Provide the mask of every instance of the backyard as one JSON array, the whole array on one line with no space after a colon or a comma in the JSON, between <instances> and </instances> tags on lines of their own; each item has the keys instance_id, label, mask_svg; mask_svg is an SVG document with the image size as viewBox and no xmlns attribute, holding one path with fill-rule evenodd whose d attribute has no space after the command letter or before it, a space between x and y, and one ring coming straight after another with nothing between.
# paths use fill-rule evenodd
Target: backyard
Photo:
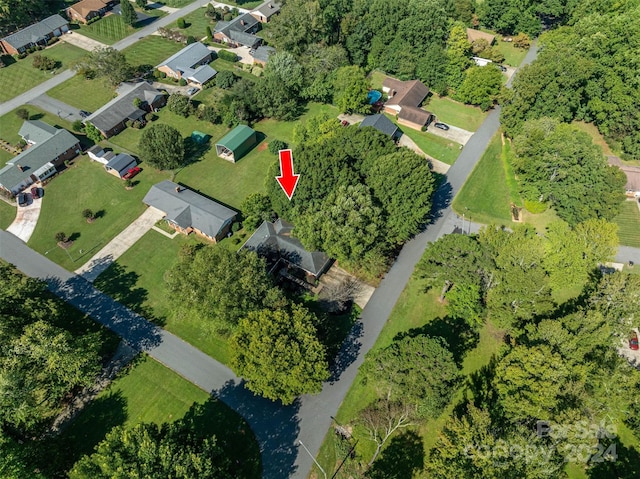
<instances>
[{"instance_id":1,"label":"backyard","mask_svg":"<svg viewBox=\"0 0 640 479\"><path fill-rule=\"evenodd\" d=\"M16 109L0 117L0 138L15 146L21 139L18 133L25 120L17 116ZM71 131L71 124L55 115L44 111L34 106L26 105L19 108L28 110L30 120L40 120L56 127L65 128ZM14 157L10 153L6 152L10 157Z\"/></svg>"},{"instance_id":2,"label":"backyard","mask_svg":"<svg viewBox=\"0 0 640 479\"><path fill-rule=\"evenodd\" d=\"M73 61L83 56L87 52L77 47L63 42L59 42L38 53L55 60L59 62L54 71L42 71L33 67L33 54L23 59L16 60L10 56L4 56L3 60L7 66L0 68L0 84L2 87L0 90L0 103L15 97L22 93L51 78L53 73L58 73L67 69Z\"/></svg>"},{"instance_id":3,"label":"backyard","mask_svg":"<svg viewBox=\"0 0 640 479\"><path fill-rule=\"evenodd\" d=\"M206 27L209 26L213 29L216 22L205 16L205 8L198 8L198 9L182 17L185 21L187 27L183 29L179 29L184 35L190 36L194 36L198 41L205 37L206 37ZM166 28L177 29L178 28L177 23L172 23Z\"/></svg>"},{"instance_id":4,"label":"backyard","mask_svg":"<svg viewBox=\"0 0 640 479\"><path fill-rule=\"evenodd\" d=\"M196 403L204 406L196 424L199 432L214 435L230 459L241 465L237 477L245 479L259 479L260 459L258 446L249 427L241 417L221 402L212 398L208 394L149 357L143 356L136 359L131 367L122 373L115 381L84 409L78 418L57 440L58 450L66 452L65 464L68 468L83 455L91 453L95 447L113 427L120 425L131 427L142 422L164 423L174 421L194 412L192 408Z\"/></svg>"},{"instance_id":5,"label":"backyard","mask_svg":"<svg viewBox=\"0 0 640 479\"><path fill-rule=\"evenodd\" d=\"M142 164L143 172L136 177L137 185L130 191L125 190L123 181L105 172L103 165L89 160L88 156L83 155L73 160L73 164L53 179L45 188L41 214L33 235L28 243L30 247L46 255L51 260L72 271L80 267L143 212L146 207L141 200L153 184L168 178L168 173L159 172ZM55 238L56 232L63 232L74 242L67 250L59 247ZM83 209L91 209L98 218L90 225L81 215Z\"/></svg>"}]
</instances>

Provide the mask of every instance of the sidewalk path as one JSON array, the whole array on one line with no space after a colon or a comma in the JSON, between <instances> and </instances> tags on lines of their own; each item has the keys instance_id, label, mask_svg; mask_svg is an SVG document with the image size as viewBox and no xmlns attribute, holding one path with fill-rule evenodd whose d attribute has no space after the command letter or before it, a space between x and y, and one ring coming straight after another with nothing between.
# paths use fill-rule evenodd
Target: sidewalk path
<instances>
[{"instance_id":1,"label":"sidewalk path","mask_svg":"<svg viewBox=\"0 0 640 479\"><path fill-rule=\"evenodd\" d=\"M32 235L38 220L41 210L42 198L34 199L29 195L31 203L26 206L17 208L17 214L15 219L6 231L16 236L26 243Z\"/></svg>"},{"instance_id":2,"label":"sidewalk path","mask_svg":"<svg viewBox=\"0 0 640 479\"><path fill-rule=\"evenodd\" d=\"M92 282L147 232L164 216L164 213L152 207L148 207L141 216L140 216L104 247L85 264L74 272L81 276L87 281Z\"/></svg>"}]
</instances>

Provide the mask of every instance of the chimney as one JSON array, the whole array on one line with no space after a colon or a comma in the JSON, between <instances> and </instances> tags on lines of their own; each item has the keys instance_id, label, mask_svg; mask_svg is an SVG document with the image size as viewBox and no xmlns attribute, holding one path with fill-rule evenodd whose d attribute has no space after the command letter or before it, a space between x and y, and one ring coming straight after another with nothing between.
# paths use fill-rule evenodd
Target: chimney
<instances>
[{"instance_id":1,"label":"chimney","mask_svg":"<svg viewBox=\"0 0 640 479\"><path fill-rule=\"evenodd\" d=\"M269 3L268 6L268 8L272 9L273 7L272 3Z\"/></svg>"},{"instance_id":2,"label":"chimney","mask_svg":"<svg viewBox=\"0 0 640 479\"><path fill-rule=\"evenodd\" d=\"M181 187L180 186L176 186L175 190L178 194L181 190Z\"/></svg>"},{"instance_id":3,"label":"chimney","mask_svg":"<svg viewBox=\"0 0 640 479\"><path fill-rule=\"evenodd\" d=\"M24 169L21 165L17 164L16 166L22 173L24 170Z\"/></svg>"}]
</instances>

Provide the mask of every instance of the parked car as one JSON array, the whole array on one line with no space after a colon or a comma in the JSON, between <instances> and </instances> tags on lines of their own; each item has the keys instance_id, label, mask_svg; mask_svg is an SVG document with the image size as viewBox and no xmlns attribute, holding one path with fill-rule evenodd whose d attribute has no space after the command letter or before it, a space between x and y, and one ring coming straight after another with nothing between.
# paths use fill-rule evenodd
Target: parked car
<instances>
[{"instance_id":1,"label":"parked car","mask_svg":"<svg viewBox=\"0 0 640 479\"><path fill-rule=\"evenodd\" d=\"M188 89L186 93L190 96L193 95L199 91L200 90L196 87L192 87Z\"/></svg>"},{"instance_id":2,"label":"parked car","mask_svg":"<svg viewBox=\"0 0 640 479\"><path fill-rule=\"evenodd\" d=\"M87 111L83 110L81 110L80 109L79 114L82 118L86 118L91 115L91 113Z\"/></svg>"},{"instance_id":3,"label":"parked car","mask_svg":"<svg viewBox=\"0 0 640 479\"><path fill-rule=\"evenodd\" d=\"M41 189L37 187L32 187L31 190L31 194L34 199L37 199L41 197Z\"/></svg>"},{"instance_id":4,"label":"parked car","mask_svg":"<svg viewBox=\"0 0 640 479\"><path fill-rule=\"evenodd\" d=\"M637 334L634 330L630 336L629 343L629 348L632 350L639 350L639 342Z\"/></svg>"},{"instance_id":5,"label":"parked car","mask_svg":"<svg viewBox=\"0 0 640 479\"><path fill-rule=\"evenodd\" d=\"M507 72L507 68L506 67L502 65L498 65L498 68L503 72Z\"/></svg>"},{"instance_id":6,"label":"parked car","mask_svg":"<svg viewBox=\"0 0 640 479\"><path fill-rule=\"evenodd\" d=\"M442 129L440 130L445 130L445 131L449 130L449 126L445 124L440 122L436 122L434 126L437 128Z\"/></svg>"},{"instance_id":7,"label":"parked car","mask_svg":"<svg viewBox=\"0 0 640 479\"><path fill-rule=\"evenodd\" d=\"M136 176L141 170L141 168L137 166L128 170L128 172L123 175L123 179L130 179Z\"/></svg>"},{"instance_id":8,"label":"parked car","mask_svg":"<svg viewBox=\"0 0 640 479\"><path fill-rule=\"evenodd\" d=\"M346 120L342 120L341 125L344 126L348 126L349 124L350 123Z\"/></svg>"},{"instance_id":9,"label":"parked car","mask_svg":"<svg viewBox=\"0 0 640 479\"><path fill-rule=\"evenodd\" d=\"M28 198L26 193L19 193L16 198L19 206L26 206L28 202Z\"/></svg>"}]
</instances>

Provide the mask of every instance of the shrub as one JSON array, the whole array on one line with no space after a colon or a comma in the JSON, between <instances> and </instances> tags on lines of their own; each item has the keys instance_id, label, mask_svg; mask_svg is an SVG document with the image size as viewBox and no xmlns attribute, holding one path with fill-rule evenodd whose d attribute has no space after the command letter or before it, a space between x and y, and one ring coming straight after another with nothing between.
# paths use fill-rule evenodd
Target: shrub
<instances>
[{"instance_id":1,"label":"shrub","mask_svg":"<svg viewBox=\"0 0 640 479\"><path fill-rule=\"evenodd\" d=\"M279 150L287 149L287 145L284 141L276 139L270 142L269 143L268 148L269 152L275 155L278 155Z\"/></svg>"},{"instance_id":2,"label":"shrub","mask_svg":"<svg viewBox=\"0 0 640 479\"><path fill-rule=\"evenodd\" d=\"M223 89L227 89L231 88L238 79L234 73L230 71L221 71L216 75L215 79L215 83L218 87Z\"/></svg>"},{"instance_id":3,"label":"shrub","mask_svg":"<svg viewBox=\"0 0 640 479\"><path fill-rule=\"evenodd\" d=\"M184 18L180 18L177 20L177 24L178 28L183 29L187 28L186 27L186 22Z\"/></svg>"},{"instance_id":4,"label":"shrub","mask_svg":"<svg viewBox=\"0 0 640 479\"><path fill-rule=\"evenodd\" d=\"M66 240L67 238L65 233L63 232L59 232L55 234L55 240L58 242L66 242Z\"/></svg>"},{"instance_id":5,"label":"shrub","mask_svg":"<svg viewBox=\"0 0 640 479\"><path fill-rule=\"evenodd\" d=\"M134 185L133 180L129 179L126 179L125 184L125 188L129 188L129 189L133 187Z\"/></svg>"},{"instance_id":6,"label":"shrub","mask_svg":"<svg viewBox=\"0 0 640 479\"><path fill-rule=\"evenodd\" d=\"M530 39L528 35L524 33L519 33L519 34L513 37L513 43L516 48L525 49L529 48L530 46Z\"/></svg>"},{"instance_id":7,"label":"shrub","mask_svg":"<svg viewBox=\"0 0 640 479\"><path fill-rule=\"evenodd\" d=\"M232 224L231 231L234 233L238 232L242 227L242 224L238 222L235 222Z\"/></svg>"},{"instance_id":8,"label":"shrub","mask_svg":"<svg viewBox=\"0 0 640 479\"><path fill-rule=\"evenodd\" d=\"M82 212L82 217L86 219L92 219L94 218L94 214L92 210L90 209L84 209Z\"/></svg>"},{"instance_id":9,"label":"shrub","mask_svg":"<svg viewBox=\"0 0 640 479\"><path fill-rule=\"evenodd\" d=\"M187 37L187 42L186 40L187 45L191 44L196 42L196 38L195 37L190 35L190 36Z\"/></svg>"},{"instance_id":10,"label":"shrub","mask_svg":"<svg viewBox=\"0 0 640 479\"><path fill-rule=\"evenodd\" d=\"M23 139L20 139L16 145L16 146L18 149L22 149L27 146L27 142Z\"/></svg>"},{"instance_id":11,"label":"shrub","mask_svg":"<svg viewBox=\"0 0 640 479\"><path fill-rule=\"evenodd\" d=\"M183 78L182 77L179 81L179 85L181 86L185 86L187 85L187 81Z\"/></svg>"},{"instance_id":12,"label":"shrub","mask_svg":"<svg viewBox=\"0 0 640 479\"><path fill-rule=\"evenodd\" d=\"M24 120L28 120L30 116L29 112L28 110L24 108L19 108L21 109L16 110L16 115L20 118Z\"/></svg>"},{"instance_id":13,"label":"shrub","mask_svg":"<svg viewBox=\"0 0 640 479\"><path fill-rule=\"evenodd\" d=\"M167 77L166 73L157 69L155 71L154 69L154 74L155 78L162 79Z\"/></svg>"},{"instance_id":14,"label":"shrub","mask_svg":"<svg viewBox=\"0 0 640 479\"><path fill-rule=\"evenodd\" d=\"M220 50L218 53L218 57L223 60L233 62L237 61L237 56L235 53L227 51L228 50Z\"/></svg>"},{"instance_id":15,"label":"shrub","mask_svg":"<svg viewBox=\"0 0 640 479\"><path fill-rule=\"evenodd\" d=\"M44 71L53 70L56 66L56 61L50 58L40 54L35 54L33 57L33 64L32 62L33 67Z\"/></svg>"},{"instance_id":16,"label":"shrub","mask_svg":"<svg viewBox=\"0 0 640 479\"><path fill-rule=\"evenodd\" d=\"M223 20L227 22L231 21L233 19L233 15L231 13L227 13L223 15Z\"/></svg>"},{"instance_id":17,"label":"shrub","mask_svg":"<svg viewBox=\"0 0 640 479\"><path fill-rule=\"evenodd\" d=\"M72 125L72 127L73 131L77 132L81 132L84 128L84 126L81 120L75 120Z\"/></svg>"},{"instance_id":18,"label":"shrub","mask_svg":"<svg viewBox=\"0 0 640 479\"><path fill-rule=\"evenodd\" d=\"M59 41L59 38L54 36L55 37L53 37L47 41L47 45L52 45Z\"/></svg>"},{"instance_id":19,"label":"shrub","mask_svg":"<svg viewBox=\"0 0 640 479\"><path fill-rule=\"evenodd\" d=\"M531 213L534 214L539 214L544 212L547 208L547 204L539 201L533 200L525 200L524 203L525 208Z\"/></svg>"},{"instance_id":20,"label":"shrub","mask_svg":"<svg viewBox=\"0 0 640 479\"><path fill-rule=\"evenodd\" d=\"M208 41L213 41L213 37L212 33L211 28L210 26L207 26L205 31L206 35ZM211 5L210 3L209 5Z\"/></svg>"}]
</instances>

